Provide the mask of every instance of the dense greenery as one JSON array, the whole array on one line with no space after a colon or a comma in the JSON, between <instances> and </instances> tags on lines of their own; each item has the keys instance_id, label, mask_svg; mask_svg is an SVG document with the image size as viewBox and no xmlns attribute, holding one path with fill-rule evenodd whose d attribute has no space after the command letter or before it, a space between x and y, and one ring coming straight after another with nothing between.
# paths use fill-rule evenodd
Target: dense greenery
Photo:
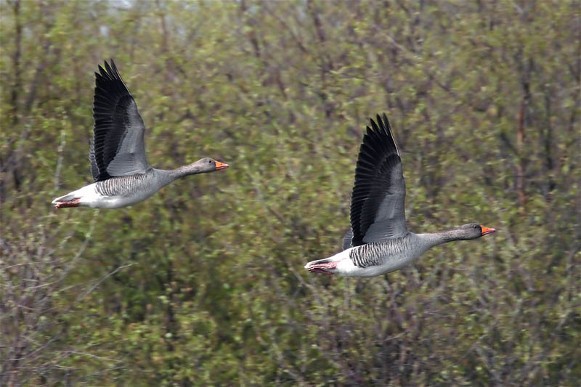
<instances>
[{"instance_id":1,"label":"dense greenery","mask_svg":"<svg viewBox=\"0 0 581 387\"><path fill-rule=\"evenodd\" d=\"M177 385L323 385L573 385L581 376L579 286L580 196L579 115L580 111L579 4L575 1L328 1L316 0L276 1L40 1L0 0L0 115L0 384ZM411 230L430 232L474 221L499 229L496 235L433 249L412 268L375 278L353 279L311 275L302 268L307 261L335 254L348 223L349 199L358 148L367 119L382 111L389 115L401 148L408 189L406 209ZM148 157L154 166L170 168L208 155L230 163L228 171L187 178L168 187L147 201L123 210L51 209L51 199L90 182L87 154L92 124L93 73L101 62L113 56L146 121Z\"/></svg>"}]
</instances>

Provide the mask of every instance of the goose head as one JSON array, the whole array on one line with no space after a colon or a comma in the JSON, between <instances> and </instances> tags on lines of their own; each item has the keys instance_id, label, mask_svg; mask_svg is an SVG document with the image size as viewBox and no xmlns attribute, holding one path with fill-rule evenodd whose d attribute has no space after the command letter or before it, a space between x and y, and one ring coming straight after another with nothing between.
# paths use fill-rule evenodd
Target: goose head
<instances>
[{"instance_id":1,"label":"goose head","mask_svg":"<svg viewBox=\"0 0 581 387\"><path fill-rule=\"evenodd\" d=\"M494 228L490 228L476 223L472 223L463 225L452 231L457 240L470 240L479 238L485 235L494 233L496 231Z\"/></svg>"},{"instance_id":2,"label":"goose head","mask_svg":"<svg viewBox=\"0 0 581 387\"><path fill-rule=\"evenodd\" d=\"M228 168L229 166L227 163L221 162L208 157L205 157L193 163L180 168L179 167L181 174L186 175L194 174L207 173L222 170Z\"/></svg>"}]
</instances>

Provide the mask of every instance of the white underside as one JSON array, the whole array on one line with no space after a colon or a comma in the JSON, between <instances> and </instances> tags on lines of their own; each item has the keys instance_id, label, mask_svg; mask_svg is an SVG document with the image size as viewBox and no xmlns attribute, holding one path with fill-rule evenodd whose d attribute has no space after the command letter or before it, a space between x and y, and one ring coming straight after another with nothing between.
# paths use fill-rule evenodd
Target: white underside
<instances>
[{"instance_id":1,"label":"white underside","mask_svg":"<svg viewBox=\"0 0 581 387\"><path fill-rule=\"evenodd\" d=\"M418 259L423 251L399 253L383 257L384 265L372 266L362 268L354 265L353 262L349 256L350 252L353 248L350 248L326 259L332 261L337 262L337 268L331 272L336 275L351 277L369 277L376 276L391 272L402 268L411 264ZM306 269L311 264L318 261L313 261L308 263L305 267Z\"/></svg>"},{"instance_id":2,"label":"white underside","mask_svg":"<svg viewBox=\"0 0 581 387\"><path fill-rule=\"evenodd\" d=\"M119 208L129 206L144 200L153 195L157 190L150 192L146 190L141 190L129 196L104 196L95 191L96 183L94 183L83 187L66 195L57 198L52 201L53 205L59 203L57 202L79 199L79 206L95 208Z\"/></svg>"}]
</instances>

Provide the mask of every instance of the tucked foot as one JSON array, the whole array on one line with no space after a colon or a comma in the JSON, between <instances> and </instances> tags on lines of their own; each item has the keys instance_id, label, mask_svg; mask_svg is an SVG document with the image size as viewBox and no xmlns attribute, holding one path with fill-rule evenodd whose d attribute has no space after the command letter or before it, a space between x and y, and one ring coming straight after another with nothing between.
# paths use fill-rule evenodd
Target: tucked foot
<instances>
[{"instance_id":1,"label":"tucked foot","mask_svg":"<svg viewBox=\"0 0 581 387\"><path fill-rule=\"evenodd\" d=\"M71 207L79 207L80 205L80 200L79 198L75 198L75 199L64 201L62 201L54 203L55 208L57 209Z\"/></svg>"},{"instance_id":2,"label":"tucked foot","mask_svg":"<svg viewBox=\"0 0 581 387\"><path fill-rule=\"evenodd\" d=\"M332 275L334 270L337 266L337 262L331 261L326 261L322 260L324 261L314 261L310 262L305 265L305 268L311 272L316 273L324 274L328 275Z\"/></svg>"}]
</instances>

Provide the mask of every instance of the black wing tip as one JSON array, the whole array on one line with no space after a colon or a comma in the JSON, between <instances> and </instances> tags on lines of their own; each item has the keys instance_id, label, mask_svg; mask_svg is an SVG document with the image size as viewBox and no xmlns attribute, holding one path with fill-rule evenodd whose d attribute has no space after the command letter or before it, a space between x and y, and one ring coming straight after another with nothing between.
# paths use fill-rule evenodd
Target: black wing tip
<instances>
[{"instance_id":1,"label":"black wing tip","mask_svg":"<svg viewBox=\"0 0 581 387\"><path fill-rule=\"evenodd\" d=\"M389 121L385 112L380 115L379 112L376 116L376 119L370 118L370 126L367 126L367 131L377 132L381 130L385 131L387 133L391 134L391 126Z\"/></svg>"},{"instance_id":2,"label":"black wing tip","mask_svg":"<svg viewBox=\"0 0 581 387\"><path fill-rule=\"evenodd\" d=\"M98 80L102 79L113 80L122 80L119 73L116 65L113 59L114 58L110 58L108 63L105 59L103 65L98 65L98 72L95 72L95 75Z\"/></svg>"},{"instance_id":3,"label":"black wing tip","mask_svg":"<svg viewBox=\"0 0 581 387\"><path fill-rule=\"evenodd\" d=\"M391 126L387 117L386 113L385 112L380 116L381 115L377 114L377 120L379 127L388 132L391 133Z\"/></svg>"},{"instance_id":4,"label":"black wing tip","mask_svg":"<svg viewBox=\"0 0 581 387\"><path fill-rule=\"evenodd\" d=\"M374 144L391 144L391 147L395 148L395 152L399 155L400 153L395 141L390 123L387 117L386 113L376 114L376 119L370 118L370 124L365 128L367 129L363 140L363 144L369 145ZM385 141L386 137L389 140Z\"/></svg>"}]
</instances>

